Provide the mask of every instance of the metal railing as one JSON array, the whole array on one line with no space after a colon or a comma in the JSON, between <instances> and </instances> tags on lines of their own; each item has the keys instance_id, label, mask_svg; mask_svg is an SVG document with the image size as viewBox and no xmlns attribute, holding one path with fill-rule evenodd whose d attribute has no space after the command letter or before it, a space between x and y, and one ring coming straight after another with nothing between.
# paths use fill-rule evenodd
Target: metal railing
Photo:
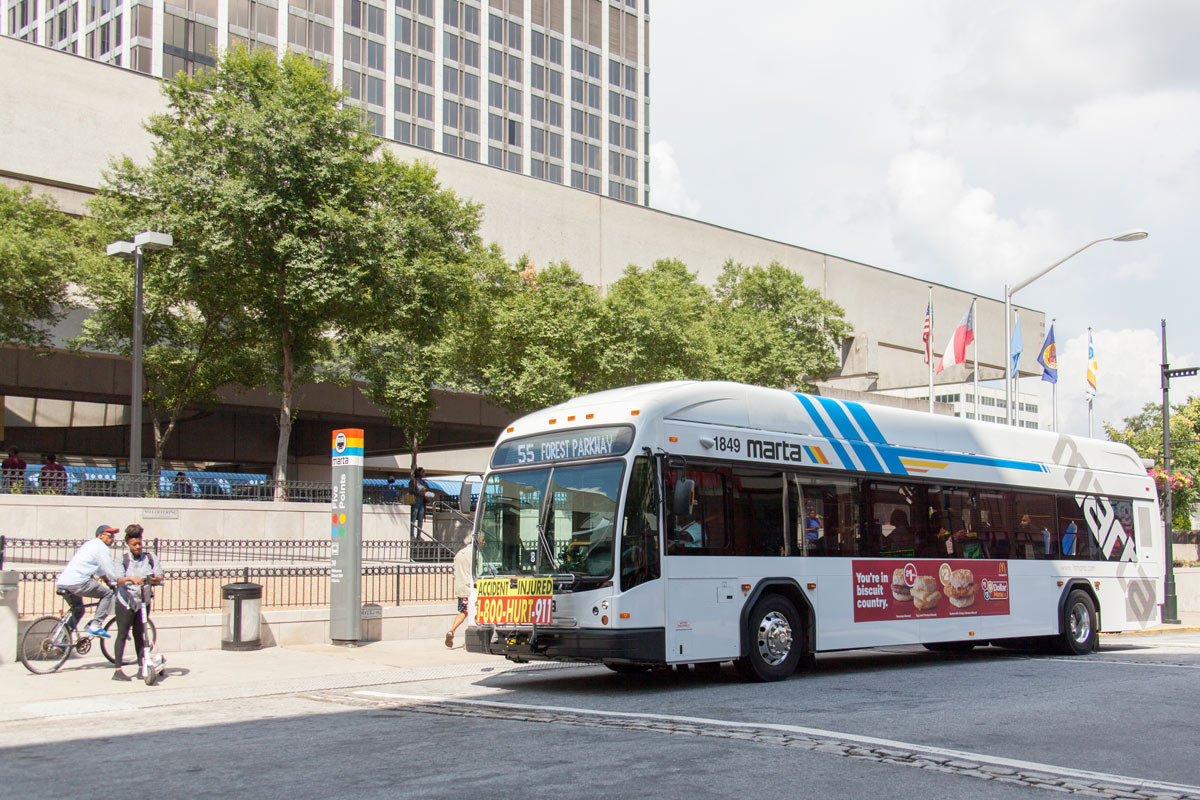
<instances>
[{"instance_id":1,"label":"metal railing","mask_svg":"<svg viewBox=\"0 0 1200 800\"><path fill-rule=\"evenodd\" d=\"M0 470L0 494L112 497L165 498L191 500L217 500L274 501L330 503L331 497L329 481L276 481L257 473L220 473L163 471L156 475L118 473L111 469L70 466L64 471L43 476L38 472L15 473ZM408 509L402 502L406 483L389 485L381 479L369 478L363 481L363 502L368 505L391 505ZM436 503L441 506L458 508L457 483L452 482L445 487L455 493L437 492ZM181 475L187 476L187 480L178 480Z\"/></svg>"},{"instance_id":2,"label":"metal railing","mask_svg":"<svg viewBox=\"0 0 1200 800\"><path fill-rule=\"evenodd\" d=\"M156 614L213 612L221 610L221 586L232 582L252 582L263 586L262 607L275 609L329 606L330 566L191 569L166 569L164 585L156 588L153 606ZM444 602L453 599L453 573L451 564L395 564L384 566L369 566L362 569L362 603L393 605ZM65 603L55 594L57 571L25 571L20 573L19 596L19 616L28 617L60 613Z\"/></svg>"},{"instance_id":3,"label":"metal railing","mask_svg":"<svg viewBox=\"0 0 1200 800\"><path fill-rule=\"evenodd\" d=\"M225 476L209 478L197 476L187 484L176 483L167 475L92 474L77 467L73 472L61 473L51 481L41 480L34 474L22 479L0 478L0 494L52 495L69 496L161 498L207 500L281 501L330 503L330 484L326 481L276 481L251 475L242 478Z\"/></svg>"},{"instance_id":4,"label":"metal railing","mask_svg":"<svg viewBox=\"0 0 1200 800\"><path fill-rule=\"evenodd\" d=\"M145 539L146 548L153 552L164 568L203 565L224 565L235 568L249 564L298 566L315 563L329 564L331 557L331 539L295 540L171 539L154 537ZM0 568L37 567L49 568L65 564L86 540L38 539L0 536ZM364 564L390 564L411 562L438 563L451 562L460 542L449 545L433 540L370 540L362 542L362 559ZM124 542L118 539L114 544L114 561L119 562L124 552Z\"/></svg>"}]
</instances>

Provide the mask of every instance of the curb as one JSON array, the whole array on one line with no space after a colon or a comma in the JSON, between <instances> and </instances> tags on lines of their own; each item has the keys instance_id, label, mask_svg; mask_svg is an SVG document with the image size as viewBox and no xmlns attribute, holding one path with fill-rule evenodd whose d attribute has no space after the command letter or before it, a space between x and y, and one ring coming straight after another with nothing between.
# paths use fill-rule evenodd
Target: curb
<instances>
[{"instance_id":1,"label":"curb","mask_svg":"<svg viewBox=\"0 0 1200 800\"><path fill-rule=\"evenodd\" d=\"M1107 633L1099 634L1106 637L1137 636L1183 633L1200 632L1200 626L1181 626L1175 627L1157 627L1149 629Z\"/></svg>"}]
</instances>

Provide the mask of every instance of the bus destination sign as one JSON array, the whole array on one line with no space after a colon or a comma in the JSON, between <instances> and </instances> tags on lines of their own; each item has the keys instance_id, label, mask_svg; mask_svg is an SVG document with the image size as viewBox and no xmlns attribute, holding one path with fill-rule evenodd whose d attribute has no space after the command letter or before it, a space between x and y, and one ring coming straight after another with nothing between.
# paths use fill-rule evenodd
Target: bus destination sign
<instances>
[{"instance_id":1,"label":"bus destination sign","mask_svg":"<svg viewBox=\"0 0 1200 800\"><path fill-rule=\"evenodd\" d=\"M616 456L626 453L632 444L634 432L630 426L612 426L572 430L513 439L500 443L494 451L491 462L493 468L544 463L553 461Z\"/></svg>"}]
</instances>

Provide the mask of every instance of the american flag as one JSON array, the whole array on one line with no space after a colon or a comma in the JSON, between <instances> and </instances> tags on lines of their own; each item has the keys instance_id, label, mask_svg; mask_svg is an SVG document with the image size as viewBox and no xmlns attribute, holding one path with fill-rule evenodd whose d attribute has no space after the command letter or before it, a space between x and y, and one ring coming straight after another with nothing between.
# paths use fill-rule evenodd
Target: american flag
<instances>
[{"instance_id":1,"label":"american flag","mask_svg":"<svg viewBox=\"0 0 1200 800\"><path fill-rule=\"evenodd\" d=\"M932 328L931 305L929 303L924 321L923 335L924 351L924 363L929 364L932 358Z\"/></svg>"}]
</instances>

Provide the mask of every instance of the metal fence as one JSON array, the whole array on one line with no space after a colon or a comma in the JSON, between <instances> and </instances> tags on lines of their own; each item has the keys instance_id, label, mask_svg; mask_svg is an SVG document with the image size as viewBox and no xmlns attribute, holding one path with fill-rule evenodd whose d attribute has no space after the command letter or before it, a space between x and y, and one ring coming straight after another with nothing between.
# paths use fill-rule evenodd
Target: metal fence
<instances>
[{"instance_id":1,"label":"metal fence","mask_svg":"<svg viewBox=\"0 0 1200 800\"><path fill-rule=\"evenodd\" d=\"M221 607L221 586L234 582L252 582L263 586L262 607L279 609L329 606L329 566L291 566L193 569L166 569L164 585L157 587L154 603L155 613L194 613L219 611ZM364 567L362 571L362 602L389 605L442 602L454 599L452 564L412 564ZM55 594L57 571L25 571L20 573L19 615L28 617L60 613L64 607L63 600Z\"/></svg>"},{"instance_id":2,"label":"metal fence","mask_svg":"<svg viewBox=\"0 0 1200 800\"><path fill-rule=\"evenodd\" d=\"M295 540L168 539L155 537L145 539L145 545L166 568L201 565L224 565L237 568L248 564L266 565L273 564L302 565L316 563L328 564L331 559L331 539ZM38 539L0 536L0 568L39 567L65 564L86 540ZM435 540L370 540L362 542L362 557L364 564L391 564L407 562L435 563L452 561L457 548ZM114 561L119 561L124 551L124 543L118 539L114 544Z\"/></svg>"},{"instance_id":3,"label":"metal fence","mask_svg":"<svg viewBox=\"0 0 1200 800\"><path fill-rule=\"evenodd\" d=\"M41 475L39 466L33 465L23 474L0 470L0 494L31 494L73 496L163 498L194 500L230 500L329 503L331 499L330 483L326 481L277 481L257 473L214 473L195 471L164 470L155 475L118 473L110 468L67 466L64 471ZM378 478L363 479L363 503L370 505L392 505L407 508L402 502L407 481L390 484ZM457 481L431 481L429 488L435 495L438 504L457 509L461 483Z\"/></svg>"}]
</instances>

